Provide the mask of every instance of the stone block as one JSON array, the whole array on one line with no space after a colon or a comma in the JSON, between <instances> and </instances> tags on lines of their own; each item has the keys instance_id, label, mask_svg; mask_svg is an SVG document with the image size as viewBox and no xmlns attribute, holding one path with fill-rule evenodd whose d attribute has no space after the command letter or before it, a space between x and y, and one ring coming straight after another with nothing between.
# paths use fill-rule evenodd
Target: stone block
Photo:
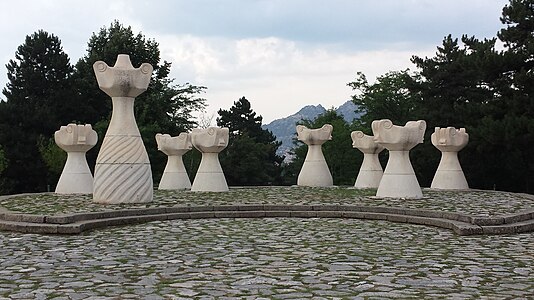
<instances>
[{"instance_id":1,"label":"stone block","mask_svg":"<svg viewBox=\"0 0 534 300\"><path fill-rule=\"evenodd\" d=\"M291 211L290 215L291 217L300 218L313 218L317 217L317 212L315 211Z\"/></svg>"},{"instance_id":2,"label":"stone block","mask_svg":"<svg viewBox=\"0 0 534 300\"><path fill-rule=\"evenodd\" d=\"M322 218L342 218L344 212L342 211L317 211L316 213L317 217Z\"/></svg>"},{"instance_id":3,"label":"stone block","mask_svg":"<svg viewBox=\"0 0 534 300\"><path fill-rule=\"evenodd\" d=\"M212 211L201 211L197 212L190 212L190 215L191 219L200 219L215 218L215 213Z\"/></svg>"},{"instance_id":4,"label":"stone block","mask_svg":"<svg viewBox=\"0 0 534 300\"><path fill-rule=\"evenodd\" d=\"M189 212L202 212L213 211L213 206L188 206L189 210Z\"/></svg>"},{"instance_id":5,"label":"stone block","mask_svg":"<svg viewBox=\"0 0 534 300\"><path fill-rule=\"evenodd\" d=\"M456 234L465 236L470 235L479 235L484 234L483 228L481 226L454 221L451 222L452 229Z\"/></svg>"},{"instance_id":6,"label":"stone block","mask_svg":"<svg viewBox=\"0 0 534 300\"><path fill-rule=\"evenodd\" d=\"M60 234L79 234L82 232L80 227L79 224L69 224L67 225L59 225L57 228L57 233Z\"/></svg>"},{"instance_id":7,"label":"stone block","mask_svg":"<svg viewBox=\"0 0 534 300\"><path fill-rule=\"evenodd\" d=\"M235 205L213 205L213 210L216 211L237 211L239 208L239 206Z\"/></svg>"},{"instance_id":8,"label":"stone block","mask_svg":"<svg viewBox=\"0 0 534 300\"><path fill-rule=\"evenodd\" d=\"M171 207L167 207L165 210L165 213L169 214L172 213L177 213L190 212L189 207L185 206L175 206Z\"/></svg>"},{"instance_id":9,"label":"stone block","mask_svg":"<svg viewBox=\"0 0 534 300\"><path fill-rule=\"evenodd\" d=\"M503 219L505 224L509 224L514 223L526 221L532 219L533 219L531 214L532 213L528 211L526 212L522 212L514 214L506 215L502 216Z\"/></svg>"},{"instance_id":10,"label":"stone block","mask_svg":"<svg viewBox=\"0 0 534 300\"><path fill-rule=\"evenodd\" d=\"M186 212L177 212L175 213L170 213L166 214L167 220L185 219L190 219L191 217L190 213Z\"/></svg>"},{"instance_id":11,"label":"stone block","mask_svg":"<svg viewBox=\"0 0 534 300\"><path fill-rule=\"evenodd\" d=\"M265 217L269 218L282 217L289 217L291 216L291 212L289 211L273 210L269 210L271 211L266 210L265 213Z\"/></svg>"},{"instance_id":12,"label":"stone block","mask_svg":"<svg viewBox=\"0 0 534 300\"><path fill-rule=\"evenodd\" d=\"M366 212L348 211L344 211L342 212L342 216L343 218L358 219L366 219L365 217L367 213Z\"/></svg>"},{"instance_id":13,"label":"stone block","mask_svg":"<svg viewBox=\"0 0 534 300\"><path fill-rule=\"evenodd\" d=\"M70 215L54 215L52 216L46 216L45 221L46 223L55 224L69 224L74 222L74 216Z\"/></svg>"},{"instance_id":14,"label":"stone block","mask_svg":"<svg viewBox=\"0 0 534 300\"><path fill-rule=\"evenodd\" d=\"M407 216L404 215L388 214L386 219L389 221L393 222L402 223L407 223Z\"/></svg>"},{"instance_id":15,"label":"stone block","mask_svg":"<svg viewBox=\"0 0 534 300\"><path fill-rule=\"evenodd\" d=\"M262 204L253 204L249 205L240 205L238 206L238 210L243 211L264 211L264 205Z\"/></svg>"},{"instance_id":16,"label":"stone block","mask_svg":"<svg viewBox=\"0 0 534 300\"><path fill-rule=\"evenodd\" d=\"M237 214L237 218L261 218L265 217L265 211L238 211Z\"/></svg>"},{"instance_id":17,"label":"stone block","mask_svg":"<svg viewBox=\"0 0 534 300\"><path fill-rule=\"evenodd\" d=\"M500 225L504 224L504 218L500 217L472 217L472 224L473 224L481 226L491 226Z\"/></svg>"}]
</instances>

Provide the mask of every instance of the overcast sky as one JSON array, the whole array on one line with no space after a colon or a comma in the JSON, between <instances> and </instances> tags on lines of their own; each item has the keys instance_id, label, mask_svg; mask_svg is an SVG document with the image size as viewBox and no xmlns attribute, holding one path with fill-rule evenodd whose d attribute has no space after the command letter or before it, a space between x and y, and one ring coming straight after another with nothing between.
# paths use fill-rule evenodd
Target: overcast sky
<instances>
[{"instance_id":1,"label":"overcast sky","mask_svg":"<svg viewBox=\"0 0 534 300\"><path fill-rule=\"evenodd\" d=\"M432 56L444 37L449 33L456 37L466 34L482 38L492 38L502 26L499 17L507 0L261 0L134 0L124 1L96 0L88 1L20 0L16 1L0 0L0 87L4 87L7 80L5 65L14 55L17 47L24 42L25 36L42 29L59 37L73 64L85 54L88 38L103 26L108 27L115 19L159 43L163 59L172 62L171 76L179 83L187 82L208 87L205 97L209 105L207 116L221 108L228 109L243 95L252 103L253 110L264 117L264 123L290 115L307 104L321 104L326 107L339 106L349 99L353 92L346 84L354 79L356 72L363 71L370 80L390 70L413 68L409 58L413 55Z\"/></svg>"}]
</instances>

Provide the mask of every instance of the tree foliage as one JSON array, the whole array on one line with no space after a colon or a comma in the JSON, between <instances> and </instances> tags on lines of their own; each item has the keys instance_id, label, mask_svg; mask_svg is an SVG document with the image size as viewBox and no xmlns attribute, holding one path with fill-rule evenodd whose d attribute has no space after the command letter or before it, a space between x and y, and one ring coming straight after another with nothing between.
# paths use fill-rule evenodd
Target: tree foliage
<instances>
[{"instance_id":1,"label":"tree foliage","mask_svg":"<svg viewBox=\"0 0 534 300\"><path fill-rule=\"evenodd\" d=\"M3 91L7 101L0 103L0 144L4 146L5 157L9 162L3 174L2 189L4 193L43 191L47 189L47 168L40 154L38 147L38 142L42 136L50 137L61 125L73 121L81 112L76 104L77 98L73 88L72 74L74 68L70 65L68 56L63 50L59 38L44 31L40 30L26 37L25 42L16 50L15 59L10 60L7 66L9 81Z\"/></svg>"},{"instance_id":2,"label":"tree foliage","mask_svg":"<svg viewBox=\"0 0 534 300\"><path fill-rule=\"evenodd\" d=\"M125 27L116 20L108 28L104 27L89 39L86 55L77 62L75 67L70 64L68 56L62 49L59 38L42 30L26 37L24 44L18 47L14 57L7 65L9 83L2 91L6 98L5 102L0 101L0 143L4 150L4 161L8 162L2 175L0 186L0 193L10 193L44 191L54 186L57 180L61 155L52 140L53 133L63 125L70 123L91 123L101 139L98 145L88 152L88 160L90 167L94 165L99 148L108 126L111 113L111 101L107 95L98 88L92 66L99 59L113 66L118 54L129 54L134 67L148 61L154 69L148 90L136 99L135 112L137 123L148 152L156 183L163 172L166 157L157 151L154 135L159 132L174 135L190 129L196 125L192 113L205 108L205 100L199 96L206 88L189 84L175 84L169 77L171 64L160 59L159 44L153 40L145 38L142 33L134 34L130 27Z\"/></svg>"},{"instance_id":3,"label":"tree foliage","mask_svg":"<svg viewBox=\"0 0 534 300\"><path fill-rule=\"evenodd\" d=\"M226 176L229 185L269 185L279 183L283 158L276 154L276 150L280 146L280 142L276 142L276 137L269 131L261 128L262 122L262 117L257 115L252 109L249 101L245 97L241 97L229 110L220 109L218 112L217 125L221 127L229 127L230 138L228 147L220 154L220 160Z\"/></svg>"},{"instance_id":4,"label":"tree foliage","mask_svg":"<svg viewBox=\"0 0 534 300\"><path fill-rule=\"evenodd\" d=\"M532 156L534 145L534 31L534 0L512 0L504 8L501 20L505 26L495 38L482 40L464 35L460 39L447 35L433 57L413 57L412 61L417 67L415 74L409 75L404 72L391 72L378 78L375 83L369 84L362 74L357 74L357 80L348 84L357 92L352 98L366 112L362 124L367 125L374 119L387 117L402 125L407 117L412 120L421 119L427 120L426 143L413 148L411 155L413 164L420 183L424 186L429 186L441 155L429 142L435 127L465 127L470 136L470 141L459 157L470 186L476 188L495 188L503 190L534 192L534 163ZM504 50L496 50L497 37L504 43Z\"/></svg>"}]
</instances>

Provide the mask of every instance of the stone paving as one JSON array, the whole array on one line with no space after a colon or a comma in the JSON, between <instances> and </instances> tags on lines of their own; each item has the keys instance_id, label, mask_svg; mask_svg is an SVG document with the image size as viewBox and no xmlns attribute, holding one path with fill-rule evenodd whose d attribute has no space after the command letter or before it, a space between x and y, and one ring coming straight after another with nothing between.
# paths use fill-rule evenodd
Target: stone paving
<instances>
[{"instance_id":1,"label":"stone paving","mask_svg":"<svg viewBox=\"0 0 534 300\"><path fill-rule=\"evenodd\" d=\"M24 234L0 231L0 299L391 299L534 299L534 233L491 236L459 236L448 230L431 227L371 220L315 218L264 218L260 219L196 219L153 222L132 226L112 227L72 236ZM156 192L153 206L188 205L215 205L236 203L261 204L349 204L446 210L481 216L501 215L533 208L534 198L530 195L484 191L450 192L424 190L425 200L373 199L374 190L362 191L344 188L324 189L306 189L291 187L233 189L228 193ZM0 205L13 211L51 214L142 207L147 205L100 206L92 203L89 195L75 196L59 196L52 194L0 198Z\"/></svg>"},{"instance_id":2,"label":"stone paving","mask_svg":"<svg viewBox=\"0 0 534 300\"><path fill-rule=\"evenodd\" d=\"M231 188L229 192L221 193L178 191L154 191L154 202L146 204L129 204L107 205L93 203L90 195L60 195L52 193L36 195L32 194L13 197L0 196L0 206L16 212L40 214L47 214L89 212L118 209L154 207L181 205L204 205L249 204L313 205L324 204L349 204L368 206L380 206L458 212L482 217L506 214L519 212L534 207L534 196L530 195L513 193L475 190L463 191L438 191L427 189L423 191L424 199L378 199L374 197L376 190L361 190L344 187L332 188L314 188L293 186L291 187L265 187Z\"/></svg>"},{"instance_id":3,"label":"stone paving","mask_svg":"<svg viewBox=\"0 0 534 300\"><path fill-rule=\"evenodd\" d=\"M219 219L154 222L133 226L108 228L76 236L53 236L0 232L0 295L8 299L319 299L386 299L390 298L413 299L532 299L534 292L534 271L532 265L534 257L534 234L462 237L443 229L405 224L347 219L297 219L270 218L266 219Z\"/></svg>"}]
</instances>

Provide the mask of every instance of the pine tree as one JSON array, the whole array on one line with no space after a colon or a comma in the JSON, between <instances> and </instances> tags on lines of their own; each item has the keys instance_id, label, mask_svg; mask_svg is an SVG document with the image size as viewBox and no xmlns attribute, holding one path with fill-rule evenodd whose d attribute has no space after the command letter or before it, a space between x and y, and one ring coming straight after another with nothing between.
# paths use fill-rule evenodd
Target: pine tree
<instances>
[{"instance_id":1,"label":"pine tree","mask_svg":"<svg viewBox=\"0 0 534 300\"><path fill-rule=\"evenodd\" d=\"M57 179L50 175L38 149L38 141L43 138L49 139L58 128L65 123L75 120L78 112L76 104L77 98L73 88L72 77L73 68L70 64L67 54L63 51L59 38L42 30L26 37L24 44L20 45L15 54L15 59L10 60L7 66L9 81L3 91L7 101L0 103L0 142L5 152L5 158L9 163L3 172L2 193L9 193L43 191L47 190L47 186L54 185Z\"/></svg>"},{"instance_id":2,"label":"pine tree","mask_svg":"<svg viewBox=\"0 0 534 300\"><path fill-rule=\"evenodd\" d=\"M226 176L229 185L268 185L278 183L280 179L281 166L283 158L276 154L276 150L280 146L280 142L276 142L275 136L269 131L261 128L262 122L262 117L257 115L251 108L250 102L243 96L228 110L224 110L220 109L218 112L217 125L221 127L228 127L230 132L230 139L228 147L220 154L220 160Z\"/></svg>"}]
</instances>

